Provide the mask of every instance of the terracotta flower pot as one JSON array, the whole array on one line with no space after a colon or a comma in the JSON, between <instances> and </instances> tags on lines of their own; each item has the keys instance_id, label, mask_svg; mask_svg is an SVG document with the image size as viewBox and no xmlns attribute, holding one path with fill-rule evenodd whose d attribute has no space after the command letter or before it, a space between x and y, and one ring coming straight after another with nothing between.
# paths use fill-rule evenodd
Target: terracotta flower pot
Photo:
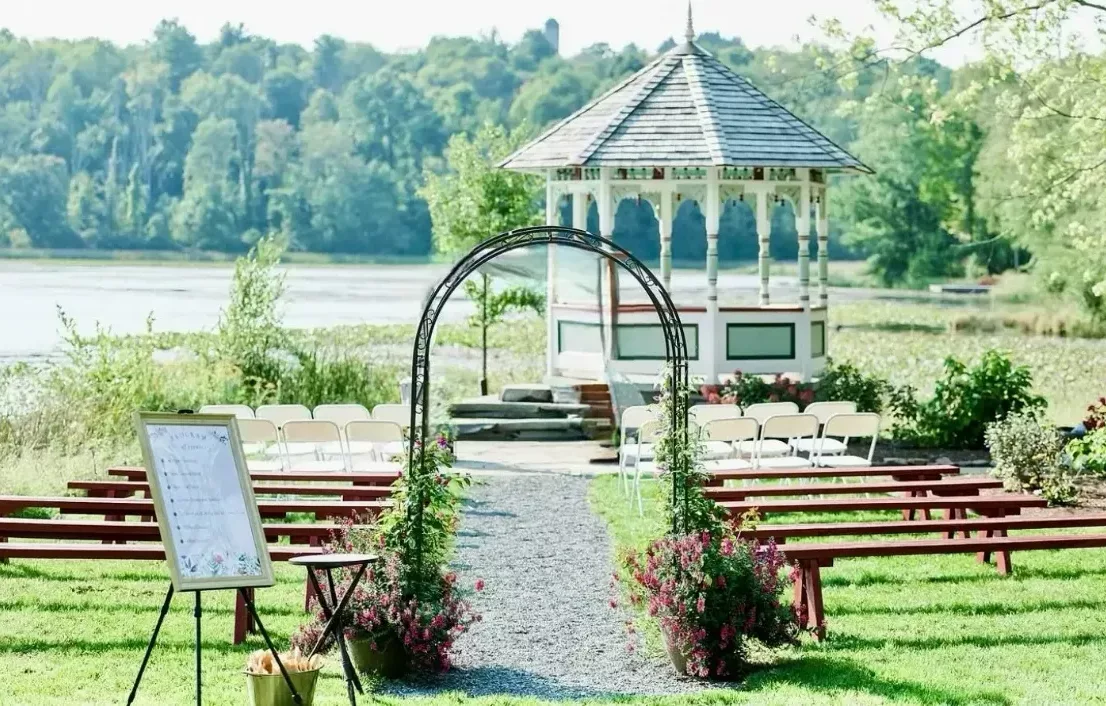
<instances>
[{"instance_id":1,"label":"terracotta flower pot","mask_svg":"<svg viewBox=\"0 0 1106 706\"><path fill-rule=\"evenodd\" d=\"M247 674L247 683L248 705L253 706L294 706L295 703L291 692L281 674L270 675L266 674ZM289 676L297 691L301 697L303 706L312 706L320 669L310 671L289 672Z\"/></svg>"},{"instance_id":2,"label":"terracotta flower pot","mask_svg":"<svg viewBox=\"0 0 1106 706\"><path fill-rule=\"evenodd\" d=\"M407 655L401 643L395 638L390 636L375 641L377 649L372 649L374 640L366 636L358 636L348 641L351 658L356 669L361 673L389 678L397 678L406 673L409 665Z\"/></svg>"}]
</instances>

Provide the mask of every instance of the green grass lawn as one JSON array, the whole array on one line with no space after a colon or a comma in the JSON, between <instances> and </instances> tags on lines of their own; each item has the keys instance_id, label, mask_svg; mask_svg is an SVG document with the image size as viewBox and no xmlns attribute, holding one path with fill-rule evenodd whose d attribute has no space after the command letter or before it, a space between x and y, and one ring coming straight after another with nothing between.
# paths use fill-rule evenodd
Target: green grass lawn
<instances>
[{"instance_id":1,"label":"green grass lawn","mask_svg":"<svg viewBox=\"0 0 1106 706\"><path fill-rule=\"evenodd\" d=\"M1025 552L1013 554L1014 574L1001 578L994 569L977 563L973 555L848 559L822 571L829 637L822 645L804 637L802 647L781 651L738 690L723 692L712 703L755 704L1106 704L1106 550L1070 550L1050 552ZM601 477L592 482L592 506L606 518L617 545L640 547L663 528L656 483L646 484L648 502L646 518L630 511L613 477ZM825 521L833 518L805 515L802 521ZM798 516L781 515L772 521L796 521ZM850 519L874 519L880 516L855 514Z\"/></svg>"},{"instance_id":2,"label":"green grass lawn","mask_svg":"<svg viewBox=\"0 0 1106 706\"><path fill-rule=\"evenodd\" d=\"M1016 553L1014 575L1005 579L966 556L843 560L823 573L830 638L821 645L804 638L803 645L771 656L744 684L718 688L693 696L617 699L624 703L664 706L913 704L924 705L1081 704L1106 703L1106 550ZM15 706L120 704L125 700L169 580L163 566L152 563L19 561L0 566L0 654L5 661L0 703ZM237 647L231 645L233 593L204 594L204 692L207 705L245 703L243 668L248 652L263 647L259 637ZM139 694L138 704L183 705L192 703L193 632L191 595L177 596ZM617 544L639 546L662 529L655 484L646 486L650 509L645 519L630 511L612 477L596 479L590 492L594 507L607 519ZM278 565L276 587L258 591L259 609L274 638L283 644L302 618L303 575L298 569ZM416 706L538 704L532 697L486 696L477 698L453 693L421 698L383 697L383 703ZM335 705L347 703L334 660L325 669L316 704Z\"/></svg>"}]
</instances>

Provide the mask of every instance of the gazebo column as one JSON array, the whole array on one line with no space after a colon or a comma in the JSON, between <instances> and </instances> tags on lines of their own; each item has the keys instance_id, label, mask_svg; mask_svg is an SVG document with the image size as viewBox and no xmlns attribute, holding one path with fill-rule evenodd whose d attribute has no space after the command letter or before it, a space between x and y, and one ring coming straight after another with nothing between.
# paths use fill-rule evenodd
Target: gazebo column
<instances>
[{"instance_id":1,"label":"gazebo column","mask_svg":"<svg viewBox=\"0 0 1106 706\"><path fill-rule=\"evenodd\" d=\"M769 289L769 249L771 225L768 206L768 193L764 190L757 190L756 195L756 225L759 249L758 258L758 271L760 280L759 297L759 303L762 307L770 304Z\"/></svg>"},{"instance_id":2,"label":"gazebo column","mask_svg":"<svg viewBox=\"0 0 1106 706\"><path fill-rule=\"evenodd\" d=\"M818 252L818 278L819 306L824 307L828 306L828 237L829 233L828 222L828 190L823 187L817 200L816 209L817 207L816 221Z\"/></svg>"},{"instance_id":3,"label":"gazebo column","mask_svg":"<svg viewBox=\"0 0 1106 706\"><path fill-rule=\"evenodd\" d=\"M547 281L546 304L547 328L547 375L552 376L556 375L557 343L557 325L554 311L557 295L557 283L558 273L556 244L548 244L547 249ZM547 175L546 201L545 224L553 226L560 225L559 212L559 202L560 194L554 189L551 175Z\"/></svg>"},{"instance_id":4,"label":"gazebo column","mask_svg":"<svg viewBox=\"0 0 1106 706\"><path fill-rule=\"evenodd\" d=\"M809 289L810 270L809 266L811 190L809 182L804 181L801 187L799 203L796 215L796 226L798 234L799 301L804 311L810 311L810 293Z\"/></svg>"},{"instance_id":5,"label":"gazebo column","mask_svg":"<svg viewBox=\"0 0 1106 706\"><path fill-rule=\"evenodd\" d=\"M673 208L673 195L670 189L662 189L660 193L660 216L659 220L661 277L664 288L670 291L671 287L671 274L672 266L671 241L674 217Z\"/></svg>"},{"instance_id":6,"label":"gazebo column","mask_svg":"<svg viewBox=\"0 0 1106 706\"><path fill-rule=\"evenodd\" d=\"M717 384L717 337L719 310L717 292L718 266L718 238L720 221L721 199L717 169L711 169L708 174L704 212L707 242L706 255L707 285L707 315L699 346L699 360L708 374L707 384Z\"/></svg>"},{"instance_id":7,"label":"gazebo column","mask_svg":"<svg viewBox=\"0 0 1106 706\"><path fill-rule=\"evenodd\" d=\"M597 206L599 221L599 235L605 238L613 240L615 209L615 203L608 168L602 168L598 187ZM608 295L613 284L607 281L608 277L600 274L600 291L599 296L607 298L603 313L605 320L600 322L602 327L608 332L605 338L605 346L604 355L607 360L613 359L616 313L612 310L613 298ZM605 272L605 268L599 271Z\"/></svg>"}]
</instances>

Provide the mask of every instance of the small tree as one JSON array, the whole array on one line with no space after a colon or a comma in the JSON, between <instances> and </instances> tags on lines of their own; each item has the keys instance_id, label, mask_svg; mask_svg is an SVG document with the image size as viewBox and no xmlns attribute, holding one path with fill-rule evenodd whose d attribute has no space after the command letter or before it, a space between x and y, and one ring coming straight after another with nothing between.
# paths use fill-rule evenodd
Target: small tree
<instances>
[{"instance_id":1,"label":"small tree","mask_svg":"<svg viewBox=\"0 0 1106 706\"><path fill-rule=\"evenodd\" d=\"M505 231L538 224L540 220L538 185L533 177L500 169L495 164L522 143L522 130L509 134L500 126L488 123L471 139L463 134L454 135L447 148L448 174L427 172L425 185L419 192L429 205L435 250L443 254L460 255L485 239ZM532 310L541 313L545 307L542 293L522 286L496 288L490 276L483 272L478 282L465 281L465 293L477 308L469 323L481 332L482 363L481 394L487 394L487 338L489 329L511 311Z\"/></svg>"}]
</instances>

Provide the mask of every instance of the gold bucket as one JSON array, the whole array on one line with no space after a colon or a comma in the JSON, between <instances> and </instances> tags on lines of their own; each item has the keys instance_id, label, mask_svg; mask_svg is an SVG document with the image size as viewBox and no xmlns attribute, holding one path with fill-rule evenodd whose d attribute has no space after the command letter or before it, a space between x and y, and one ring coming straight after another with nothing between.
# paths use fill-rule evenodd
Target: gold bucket
<instances>
[{"instance_id":1,"label":"gold bucket","mask_svg":"<svg viewBox=\"0 0 1106 706\"><path fill-rule=\"evenodd\" d=\"M292 694L282 675L278 673L274 675L247 673L248 705L253 706L296 706ZM314 695L319 675L320 669L288 673L292 683L301 697L303 706L309 706L313 704Z\"/></svg>"}]
</instances>

